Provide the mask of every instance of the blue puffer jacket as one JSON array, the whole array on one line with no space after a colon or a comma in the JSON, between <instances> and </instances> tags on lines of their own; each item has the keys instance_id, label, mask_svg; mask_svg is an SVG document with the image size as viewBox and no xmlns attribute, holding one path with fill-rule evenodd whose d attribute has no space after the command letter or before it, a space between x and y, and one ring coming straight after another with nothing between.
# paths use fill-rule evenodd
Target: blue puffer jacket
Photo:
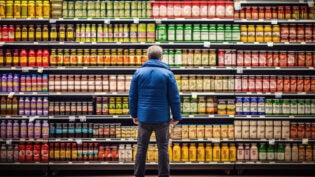
<instances>
[{"instance_id":1,"label":"blue puffer jacket","mask_svg":"<svg viewBox=\"0 0 315 177\"><path fill-rule=\"evenodd\" d=\"M180 98L174 75L166 64L158 60L152 59L142 65L142 67L137 70L132 78L129 95L129 103L130 115L134 118L138 118L139 122L144 123L162 123L170 121L170 109L171 107L172 115L174 120L181 120L180 105Z\"/></svg>"}]
</instances>

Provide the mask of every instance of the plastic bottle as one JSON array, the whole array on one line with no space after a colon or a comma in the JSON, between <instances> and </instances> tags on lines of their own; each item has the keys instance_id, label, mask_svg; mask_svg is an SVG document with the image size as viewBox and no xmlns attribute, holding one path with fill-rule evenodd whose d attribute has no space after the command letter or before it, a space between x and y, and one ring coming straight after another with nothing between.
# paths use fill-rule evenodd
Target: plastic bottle
<instances>
[{"instance_id":1,"label":"plastic bottle","mask_svg":"<svg viewBox=\"0 0 315 177\"><path fill-rule=\"evenodd\" d=\"M255 143L251 145L250 154L250 160L253 161L257 161L258 159L258 149L256 144Z\"/></svg>"},{"instance_id":2,"label":"plastic bottle","mask_svg":"<svg viewBox=\"0 0 315 177\"><path fill-rule=\"evenodd\" d=\"M48 114L48 109L49 111L48 104L48 98L46 97L44 97L43 102L43 116L47 116Z\"/></svg>"},{"instance_id":3,"label":"plastic bottle","mask_svg":"<svg viewBox=\"0 0 315 177\"><path fill-rule=\"evenodd\" d=\"M185 24L184 31L184 41L188 42L192 41L192 25L190 24Z\"/></svg>"},{"instance_id":4,"label":"plastic bottle","mask_svg":"<svg viewBox=\"0 0 315 177\"><path fill-rule=\"evenodd\" d=\"M34 97L32 97L30 104L30 115L31 115L35 116L36 114L36 98Z\"/></svg>"},{"instance_id":5,"label":"plastic bottle","mask_svg":"<svg viewBox=\"0 0 315 177\"><path fill-rule=\"evenodd\" d=\"M13 53L13 66L19 66L19 53L18 49L15 49Z\"/></svg>"},{"instance_id":6,"label":"plastic bottle","mask_svg":"<svg viewBox=\"0 0 315 177\"><path fill-rule=\"evenodd\" d=\"M29 65L28 64L28 59L26 50L22 49L24 50L21 50L20 55L20 65L21 67Z\"/></svg>"},{"instance_id":7,"label":"plastic bottle","mask_svg":"<svg viewBox=\"0 0 315 177\"><path fill-rule=\"evenodd\" d=\"M44 66L43 65L43 54L41 49L39 49L38 51L37 49L36 56L36 61L35 64L36 62L35 66L40 67Z\"/></svg>"},{"instance_id":8,"label":"plastic bottle","mask_svg":"<svg viewBox=\"0 0 315 177\"><path fill-rule=\"evenodd\" d=\"M28 66L33 67L36 65L36 60L35 51L32 49L30 49L28 56Z\"/></svg>"},{"instance_id":9,"label":"plastic bottle","mask_svg":"<svg viewBox=\"0 0 315 177\"><path fill-rule=\"evenodd\" d=\"M27 127L26 120L22 120L21 122L21 126L20 137L23 138L27 138Z\"/></svg>"},{"instance_id":10,"label":"plastic bottle","mask_svg":"<svg viewBox=\"0 0 315 177\"><path fill-rule=\"evenodd\" d=\"M170 41L175 41L176 36L175 25L171 24L168 25L167 34L167 40Z\"/></svg>"},{"instance_id":11,"label":"plastic bottle","mask_svg":"<svg viewBox=\"0 0 315 177\"><path fill-rule=\"evenodd\" d=\"M7 92L7 74L2 74L1 84L2 92Z\"/></svg>"},{"instance_id":12,"label":"plastic bottle","mask_svg":"<svg viewBox=\"0 0 315 177\"><path fill-rule=\"evenodd\" d=\"M7 92L12 92L13 90L13 76L10 72L7 77Z\"/></svg>"},{"instance_id":13,"label":"plastic bottle","mask_svg":"<svg viewBox=\"0 0 315 177\"><path fill-rule=\"evenodd\" d=\"M44 67L48 67L49 66L49 62L50 56L49 51L46 49L44 49L42 55L42 66Z\"/></svg>"},{"instance_id":14,"label":"plastic bottle","mask_svg":"<svg viewBox=\"0 0 315 177\"><path fill-rule=\"evenodd\" d=\"M214 42L217 40L217 34L215 33L217 33L216 29L216 25L210 25L209 30L209 41Z\"/></svg>"},{"instance_id":15,"label":"plastic bottle","mask_svg":"<svg viewBox=\"0 0 315 177\"><path fill-rule=\"evenodd\" d=\"M28 130L27 137L30 138L34 138L34 126L33 122L29 122L28 125L27 132Z\"/></svg>"},{"instance_id":16,"label":"plastic bottle","mask_svg":"<svg viewBox=\"0 0 315 177\"><path fill-rule=\"evenodd\" d=\"M13 138L12 133L13 133L12 130L12 120L8 120L7 122L6 133L8 139Z\"/></svg>"},{"instance_id":17,"label":"plastic bottle","mask_svg":"<svg viewBox=\"0 0 315 177\"><path fill-rule=\"evenodd\" d=\"M232 29L231 25L225 25L224 37L224 41L231 42L232 40Z\"/></svg>"},{"instance_id":18,"label":"plastic bottle","mask_svg":"<svg viewBox=\"0 0 315 177\"><path fill-rule=\"evenodd\" d=\"M13 138L19 138L20 133L19 124L18 120L14 120L13 127Z\"/></svg>"},{"instance_id":19,"label":"plastic bottle","mask_svg":"<svg viewBox=\"0 0 315 177\"><path fill-rule=\"evenodd\" d=\"M183 25L179 24L180 25L176 25L176 37L175 41L178 42L182 42L184 39L184 30Z\"/></svg>"},{"instance_id":20,"label":"plastic bottle","mask_svg":"<svg viewBox=\"0 0 315 177\"><path fill-rule=\"evenodd\" d=\"M43 101L41 97L39 97L37 98L36 107L36 115L42 115L43 113Z\"/></svg>"},{"instance_id":21,"label":"plastic bottle","mask_svg":"<svg viewBox=\"0 0 315 177\"><path fill-rule=\"evenodd\" d=\"M225 41L224 36L225 36L224 31L225 31L224 26L225 25L217 25L217 37L216 35L217 39L217 42L221 42Z\"/></svg>"},{"instance_id":22,"label":"plastic bottle","mask_svg":"<svg viewBox=\"0 0 315 177\"><path fill-rule=\"evenodd\" d=\"M197 42L201 40L201 29L199 24L194 24L193 28L192 37L192 41Z\"/></svg>"},{"instance_id":23,"label":"plastic bottle","mask_svg":"<svg viewBox=\"0 0 315 177\"><path fill-rule=\"evenodd\" d=\"M13 79L13 92L19 92L20 90L20 82L19 75L18 74L14 74Z\"/></svg>"},{"instance_id":24,"label":"plastic bottle","mask_svg":"<svg viewBox=\"0 0 315 177\"><path fill-rule=\"evenodd\" d=\"M49 125L47 120L44 120L42 126L42 138L46 139L49 138Z\"/></svg>"},{"instance_id":25,"label":"plastic bottle","mask_svg":"<svg viewBox=\"0 0 315 177\"><path fill-rule=\"evenodd\" d=\"M34 129L34 138L36 139L41 138L41 124L40 120L36 120L35 122Z\"/></svg>"},{"instance_id":26,"label":"plastic bottle","mask_svg":"<svg viewBox=\"0 0 315 177\"><path fill-rule=\"evenodd\" d=\"M6 132L7 134L6 127L7 129L6 125L6 121L5 120L1 120L1 126L0 124L1 130L1 136L0 137L3 139L7 138L7 135Z\"/></svg>"}]
</instances>

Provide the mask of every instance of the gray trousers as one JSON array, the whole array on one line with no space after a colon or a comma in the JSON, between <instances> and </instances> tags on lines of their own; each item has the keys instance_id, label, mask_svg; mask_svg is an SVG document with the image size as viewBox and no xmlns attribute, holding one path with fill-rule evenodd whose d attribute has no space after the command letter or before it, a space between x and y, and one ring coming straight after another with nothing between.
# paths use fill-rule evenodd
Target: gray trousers
<instances>
[{"instance_id":1,"label":"gray trousers","mask_svg":"<svg viewBox=\"0 0 315 177\"><path fill-rule=\"evenodd\" d=\"M138 128L138 132L137 151L135 165L134 173L135 177L144 177L145 175L145 168L146 156L149 143L152 132L155 131L158 150L158 177L169 177L169 156L168 152L169 132L169 122L166 123L152 124L139 123Z\"/></svg>"}]
</instances>

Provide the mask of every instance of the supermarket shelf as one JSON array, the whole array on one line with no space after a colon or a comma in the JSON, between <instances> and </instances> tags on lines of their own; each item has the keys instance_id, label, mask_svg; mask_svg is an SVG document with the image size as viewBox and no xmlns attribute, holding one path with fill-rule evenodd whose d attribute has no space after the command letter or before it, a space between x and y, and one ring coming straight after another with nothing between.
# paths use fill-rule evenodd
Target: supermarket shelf
<instances>
[{"instance_id":1,"label":"supermarket shelf","mask_svg":"<svg viewBox=\"0 0 315 177\"><path fill-rule=\"evenodd\" d=\"M37 119L44 120L48 119L48 116L23 116L13 115L11 116L0 116L0 119L5 119L10 120L14 119L15 120L35 120Z\"/></svg>"},{"instance_id":2,"label":"supermarket shelf","mask_svg":"<svg viewBox=\"0 0 315 177\"><path fill-rule=\"evenodd\" d=\"M50 91L49 96L128 96L128 93L126 92L51 92Z\"/></svg>"},{"instance_id":3,"label":"supermarket shelf","mask_svg":"<svg viewBox=\"0 0 315 177\"><path fill-rule=\"evenodd\" d=\"M233 95L238 96L273 96L281 98L283 96L315 96L315 93L297 92L292 93L288 92L290 93L282 92L237 92L233 93Z\"/></svg>"},{"instance_id":4,"label":"supermarket shelf","mask_svg":"<svg viewBox=\"0 0 315 177\"><path fill-rule=\"evenodd\" d=\"M243 5L307 5L307 1L305 0L302 1L298 0L294 0L278 1L273 1L267 0L269 1L253 0L242 0L239 2Z\"/></svg>"},{"instance_id":5,"label":"supermarket shelf","mask_svg":"<svg viewBox=\"0 0 315 177\"><path fill-rule=\"evenodd\" d=\"M82 163L78 162L67 162L69 163L61 162L49 162L50 170L75 170L79 169L84 170L113 170L117 169L122 170L133 170L134 168L134 163L111 162L86 162ZM173 170L202 169L218 169L233 170L234 168L234 163L232 162L207 162L203 163L195 162L197 163L192 162L184 163L182 162L174 163L170 162L170 168ZM147 163L146 165L146 169L157 169L157 163Z\"/></svg>"},{"instance_id":6,"label":"supermarket shelf","mask_svg":"<svg viewBox=\"0 0 315 177\"><path fill-rule=\"evenodd\" d=\"M41 139L31 138L18 138L16 139L0 139L0 142L6 142L4 143L9 144L19 142L48 142L48 139L44 139L40 138Z\"/></svg>"},{"instance_id":7,"label":"supermarket shelf","mask_svg":"<svg viewBox=\"0 0 315 177\"><path fill-rule=\"evenodd\" d=\"M268 144L275 143L303 143L305 141L306 145L308 143L315 143L315 140L309 139L305 140L299 139L282 139L278 140L272 139L235 139L234 142L237 143L270 143Z\"/></svg>"},{"instance_id":8,"label":"supermarket shelf","mask_svg":"<svg viewBox=\"0 0 315 177\"><path fill-rule=\"evenodd\" d=\"M78 142L76 143L80 144L84 142L98 142L115 143L136 143L137 141L137 139L133 138L49 138L49 142ZM155 140L151 140L151 142L155 142Z\"/></svg>"},{"instance_id":9,"label":"supermarket shelf","mask_svg":"<svg viewBox=\"0 0 315 177\"><path fill-rule=\"evenodd\" d=\"M314 116L308 115L303 116L301 115L294 116L282 115L277 116L271 115L234 115L236 116L231 116L236 120L315 120Z\"/></svg>"},{"instance_id":10,"label":"supermarket shelf","mask_svg":"<svg viewBox=\"0 0 315 177\"><path fill-rule=\"evenodd\" d=\"M284 170L292 169L293 168L295 170L314 170L315 166L315 163L313 162L299 162L293 163L295 162L290 163L286 162L236 162L235 165L235 169L240 170L258 169L269 170L281 169Z\"/></svg>"},{"instance_id":11,"label":"supermarket shelf","mask_svg":"<svg viewBox=\"0 0 315 177\"><path fill-rule=\"evenodd\" d=\"M304 50L309 49L306 47L311 47L315 46L315 42L297 42L295 43L291 42L263 43L256 42L252 43L236 42L144 42L126 43L120 42L108 43L86 42L1 42L0 47L2 46L23 47L27 46L32 47L53 47L74 48L72 47L79 48L85 47L102 48L106 47L110 48L119 46L123 48L129 47L132 48L137 47L141 47L145 48L152 45L159 45L166 48L187 48L185 47L196 48L204 47L209 48L218 48L222 49L226 48L228 49L233 48L242 48L247 47L247 49L253 48L257 50L257 48L269 49L273 48L282 49L280 48L288 49L288 47L294 48L295 47L299 47Z\"/></svg>"},{"instance_id":12,"label":"supermarket shelf","mask_svg":"<svg viewBox=\"0 0 315 177\"><path fill-rule=\"evenodd\" d=\"M0 92L0 96L8 96L10 97L13 96L11 97L16 96L48 96L48 92Z\"/></svg>"},{"instance_id":13,"label":"supermarket shelf","mask_svg":"<svg viewBox=\"0 0 315 177\"><path fill-rule=\"evenodd\" d=\"M171 141L174 143L181 143L185 142L194 143L233 143L235 142L234 139L224 139L212 138L206 139L202 138L200 139L172 139Z\"/></svg>"},{"instance_id":14,"label":"supermarket shelf","mask_svg":"<svg viewBox=\"0 0 315 177\"><path fill-rule=\"evenodd\" d=\"M40 170L44 172L45 174L48 170L49 166L48 167L48 162L44 163L38 162L22 163L18 162L14 162L10 163L0 163L0 169L2 172L7 171L14 171L18 170L29 171L38 171Z\"/></svg>"},{"instance_id":15,"label":"supermarket shelf","mask_svg":"<svg viewBox=\"0 0 315 177\"><path fill-rule=\"evenodd\" d=\"M80 116L74 115L56 115L52 116L49 116L49 119L52 120L61 120L70 119L87 120L99 120L110 119L127 120L132 120L130 116L131 115L78 115Z\"/></svg>"},{"instance_id":16,"label":"supermarket shelf","mask_svg":"<svg viewBox=\"0 0 315 177\"><path fill-rule=\"evenodd\" d=\"M262 19L256 20L252 20L242 19L240 20L234 20L234 23L238 23L253 24L261 24L259 23L266 24L276 24L287 23L285 24L292 23L303 23L301 24L308 23L315 23L315 20L311 19L301 20L292 19L284 20L279 20L275 19L269 20Z\"/></svg>"}]
</instances>

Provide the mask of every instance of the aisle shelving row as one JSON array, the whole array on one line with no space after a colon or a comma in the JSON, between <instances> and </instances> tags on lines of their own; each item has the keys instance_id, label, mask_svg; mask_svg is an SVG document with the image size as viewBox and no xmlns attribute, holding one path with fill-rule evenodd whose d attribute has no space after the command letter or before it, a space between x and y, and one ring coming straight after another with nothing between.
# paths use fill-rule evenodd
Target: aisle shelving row
<instances>
[{"instance_id":1,"label":"aisle shelving row","mask_svg":"<svg viewBox=\"0 0 315 177\"><path fill-rule=\"evenodd\" d=\"M300 20L292 19L285 20L277 19L265 20L267 19L252 20L242 19L210 18L202 18L198 19L188 18L176 18L172 19L168 18L159 18L155 19L137 18L128 19L114 18L101 18L97 19L87 18L88 19L80 18L67 18L49 19L19 18L13 18L9 19L3 18L5 19L1 19L0 24L3 23L7 24L26 23L39 23L44 24L67 23L103 23L107 24L116 23L134 23L136 24L140 22L147 23L152 23L161 24L165 23L188 22L216 22L220 21L220 23L230 23L241 24L246 23L246 24L250 23L261 24L270 24L293 23L315 23L315 20L309 19L304 19Z\"/></svg>"}]
</instances>

